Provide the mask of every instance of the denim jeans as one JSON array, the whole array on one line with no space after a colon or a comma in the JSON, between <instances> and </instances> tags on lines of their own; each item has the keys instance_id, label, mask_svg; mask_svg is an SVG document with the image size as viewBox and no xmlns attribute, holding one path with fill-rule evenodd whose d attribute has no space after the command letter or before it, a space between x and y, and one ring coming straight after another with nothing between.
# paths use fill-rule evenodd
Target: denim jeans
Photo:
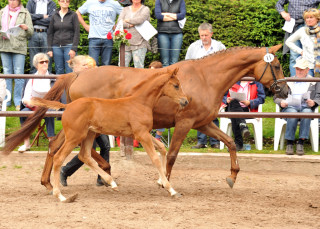
<instances>
[{"instance_id":1,"label":"denim jeans","mask_svg":"<svg viewBox=\"0 0 320 229\"><path fill-rule=\"evenodd\" d=\"M99 64L99 56L101 56L101 65L110 65L112 56L113 40L96 38L90 38L89 41L89 56L91 56L96 62L98 66Z\"/></svg>"},{"instance_id":2,"label":"denim jeans","mask_svg":"<svg viewBox=\"0 0 320 229\"><path fill-rule=\"evenodd\" d=\"M295 66L296 60L299 56L302 56L298 53L297 53L290 49L290 55L289 64L290 76L292 77L296 75L296 72L294 66L293 68L294 64ZM299 47L302 48L302 44L301 44L300 40L297 40L294 44ZM302 24L298 26L296 30L297 30L305 25L303 24Z\"/></svg>"},{"instance_id":3,"label":"denim jeans","mask_svg":"<svg viewBox=\"0 0 320 229\"><path fill-rule=\"evenodd\" d=\"M47 131L47 133L48 137L52 137L55 136L55 130L54 121L54 117L45 117L47 118L43 118L45 119L45 123ZM25 121L28 118L26 117L20 117L20 124L22 125ZM30 111L32 110L26 107L21 110L22 111Z\"/></svg>"},{"instance_id":4,"label":"denim jeans","mask_svg":"<svg viewBox=\"0 0 320 229\"><path fill-rule=\"evenodd\" d=\"M95 139L94 148L96 143L99 145L100 149L100 154L108 163L109 161L109 154L110 148L109 139L107 135L100 135ZM63 173L67 176L70 176L75 172L84 164L78 157L78 155L76 155L73 159L66 164L67 165L61 168L61 169Z\"/></svg>"},{"instance_id":5,"label":"denim jeans","mask_svg":"<svg viewBox=\"0 0 320 229\"><path fill-rule=\"evenodd\" d=\"M300 139L309 139L310 125L311 119L305 118L300 118L302 119L296 118L286 118L287 123L285 137L286 140L295 140L295 134L297 127L298 122L300 119L299 138ZM291 107L287 107L282 110L282 112L300 112L304 113L309 112L313 112L311 108L307 107L303 107L300 109L295 108Z\"/></svg>"},{"instance_id":6,"label":"denim jeans","mask_svg":"<svg viewBox=\"0 0 320 229\"><path fill-rule=\"evenodd\" d=\"M72 70L68 65L67 61L70 60L70 56L68 55L72 47L72 43L61 47L57 46L52 46L53 53L53 57L55 64L55 73L58 74L63 74L72 72Z\"/></svg>"},{"instance_id":7,"label":"denim jeans","mask_svg":"<svg viewBox=\"0 0 320 229\"><path fill-rule=\"evenodd\" d=\"M25 56L26 55L21 54L5 52L2 52L1 55L2 64L3 68L3 73L6 74L24 74ZM22 92L25 80L23 79L14 79L15 85L14 88L14 95L12 92L12 81L13 79L6 79L6 82L7 88L11 93L14 103L15 106L21 105L20 104L22 97ZM11 101L8 101L7 106L11 106Z\"/></svg>"},{"instance_id":8,"label":"denim jeans","mask_svg":"<svg viewBox=\"0 0 320 229\"><path fill-rule=\"evenodd\" d=\"M207 135L204 134L199 131L197 131L197 134L198 144L202 144L206 145L207 143ZM210 137L209 136L209 141L210 145L219 144L219 141L217 139ZM213 120L213 123L217 126L219 127L219 121L217 118Z\"/></svg>"},{"instance_id":9,"label":"denim jeans","mask_svg":"<svg viewBox=\"0 0 320 229\"><path fill-rule=\"evenodd\" d=\"M38 53L47 53L48 51L47 46L48 48L47 41L47 33L45 32L34 32L32 36L29 40L28 42L30 61L30 74L34 74L37 70L36 69L33 65L33 60L34 56ZM48 67L48 71L51 72L52 72L52 61L50 57L49 59L50 61Z\"/></svg>"},{"instance_id":10,"label":"denim jeans","mask_svg":"<svg viewBox=\"0 0 320 229\"><path fill-rule=\"evenodd\" d=\"M179 57L182 44L183 35L182 33L172 34L163 33L159 33L158 36L158 44L161 60L163 67L165 67L173 64L179 61Z\"/></svg>"}]
</instances>

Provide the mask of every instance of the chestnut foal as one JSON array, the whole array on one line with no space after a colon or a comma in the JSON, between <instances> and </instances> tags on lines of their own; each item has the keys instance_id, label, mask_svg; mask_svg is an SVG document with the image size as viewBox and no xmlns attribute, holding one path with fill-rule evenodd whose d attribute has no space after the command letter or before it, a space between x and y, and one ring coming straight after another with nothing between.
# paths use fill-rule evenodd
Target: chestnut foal
<instances>
[{"instance_id":1,"label":"chestnut foal","mask_svg":"<svg viewBox=\"0 0 320 229\"><path fill-rule=\"evenodd\" d=\"M179 104L182 109L189 103L181 88L180 83L176 76L178 69L158 73L147 78L135 87L127 97L116 99L82 98L78 99L67 105L54 101L50 101L38 98L33 98L33 105L56 109L65 108L62 118L62 123L65 134L65 142L59 150L54 156L53 161L54 178L53 187L53 195L59 198L60 202L72 202L76 199L77 194L72 196L67 199L61 193L59 186L59 175L61 166L65 159L78 144L81 143L81 149L79 153L79 159L89 166L92 170L96 172L109 184L113 190L118 190L117 185L110 175L103 171L91 157L91 149L96 133L100 133L110 135L133 137L139 141L142 145L158 170L161 179L164 187L172 196L179 195L171 186L165 175L165 170L153 145L153 141L150 134L153 124L153 117L152 112L155 105L161 96L167 96L175 102Z\"/></svg>"}]
</instances>

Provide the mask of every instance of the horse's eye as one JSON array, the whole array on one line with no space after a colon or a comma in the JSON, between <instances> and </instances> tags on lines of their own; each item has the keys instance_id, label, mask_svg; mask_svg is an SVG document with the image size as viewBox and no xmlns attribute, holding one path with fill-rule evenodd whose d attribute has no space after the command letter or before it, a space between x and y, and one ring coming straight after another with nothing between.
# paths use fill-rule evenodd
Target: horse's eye
<instances>
[{"instance_id":1,"label":"horse's eye","mask_svg":"<svg viewBox=\"0 0 320 229\"><path fill-rule=\"evenodd\" d=\"M174 88L178 90L179 89L179 85L174 85Z\"/></svg>"}]
</instances>

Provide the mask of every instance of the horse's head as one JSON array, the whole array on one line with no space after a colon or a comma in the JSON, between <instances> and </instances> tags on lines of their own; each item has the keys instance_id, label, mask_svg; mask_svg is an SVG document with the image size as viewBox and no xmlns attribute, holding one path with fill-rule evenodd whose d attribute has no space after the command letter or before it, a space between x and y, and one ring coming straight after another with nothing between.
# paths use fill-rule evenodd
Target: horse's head
<instances>
[{"instance_id":1,"label":"horse's head","mask_svg":"<svg viewBox=\"0 0 320 229\"><path fill-rule=\"evenodd\" d=\"M179 104L181 108L184 108L189 103L187 97L183 91L178 78L177 77L178 68L176 68L172 70L167 70L169 71L165 74L169 74L170 77L168 81L164 86L162 91L163 95L167 96L173 100L175 102Z\"/></svg>"},{"instance_id":2,"label":"horse's head","mask_svg":"<svg viewBox=\"0 0 320 229\"><path fill-rule=\"evenodd\" d=\"M281 65L275 54L282 46L281 44L277 45L270 48L265 49L266 51L262 57L261 61L258 62L255 67L254 71L254 75L258 82L260 82L270 89L275 95L275 97L280 98L287 98L290 89L289 88L284 78L284 76Z\"/></svg>"}]
</instances>

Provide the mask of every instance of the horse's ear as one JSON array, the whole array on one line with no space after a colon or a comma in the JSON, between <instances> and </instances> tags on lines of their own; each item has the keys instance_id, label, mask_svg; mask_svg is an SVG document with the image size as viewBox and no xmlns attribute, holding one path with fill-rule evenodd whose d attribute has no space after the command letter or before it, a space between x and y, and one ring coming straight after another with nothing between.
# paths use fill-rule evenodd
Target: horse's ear
<instances>
[{"instance_id":1,"label":"horse's ear","mask_svg":"<svg viewBox=\"0 0 320 229\"><path fill-rule=\"evenodd\" d=\"M273 46L270 48L270 52L273 54L275 54L282 46L282 44L278 44L278 45Z\"/></svg>"},{"instance_id":2,"label":"horse's ear","mask_svg":"<svg viewBox=\"0 0 320 229\"><path fill-rule=\"evenodd\" d=\"M179 70L179 68L175 68L173 71L173 74L171 75L176 76Z\"/></svg>"}]
</instances>

